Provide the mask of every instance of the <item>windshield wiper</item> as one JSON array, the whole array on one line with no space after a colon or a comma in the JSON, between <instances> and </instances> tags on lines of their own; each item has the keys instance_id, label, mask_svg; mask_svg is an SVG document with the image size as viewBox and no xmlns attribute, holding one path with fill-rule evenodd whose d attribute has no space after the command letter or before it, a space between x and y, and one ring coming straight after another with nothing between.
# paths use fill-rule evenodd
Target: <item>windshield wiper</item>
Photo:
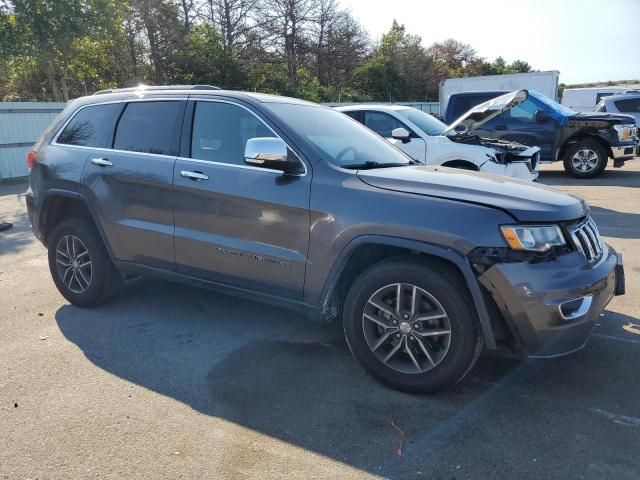
<instances>
[{"instance_id":1,"label":"windshield wiper","mask_svg":"<svg viewBox=\"0 0 640 480\"><path fill-rule=\"evenodd\" d=\"M402 166L413 165L417 163L413 160L409 160L408 163L381 163L374 161L365 161L364 163L360 164L343 165L342 168L353 169L359 169L364 170L368 169L385 168Z\"/></svg>"}]
</instances>

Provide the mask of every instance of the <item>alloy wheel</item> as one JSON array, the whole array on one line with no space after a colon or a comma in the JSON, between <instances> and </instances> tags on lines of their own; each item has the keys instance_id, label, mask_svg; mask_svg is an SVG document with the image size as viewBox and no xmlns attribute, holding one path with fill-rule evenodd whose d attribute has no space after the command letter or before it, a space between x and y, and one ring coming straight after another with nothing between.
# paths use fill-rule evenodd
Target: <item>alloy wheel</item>
<instances>
[{"instance_id":1,"label":"alloy wheel","mask_svg":"<svg viewBox=\"0 0 640 480\"><path fill-rule=\"evenodd\" d=\"M599 159L597 152L587 148L579 150L572 156L571 161L574 168L578 171L582 173L588 173L596 169L598 165Z\"/></svg>"},{"instance_id":2,"label":"alloy wheel","mask_svg":"<svg viewBox=\"0 0 640 480\"><path fill-rule=\"evenodd\" d=\"M383 364L401 373L418 374L431 370L445 359L451 342L451 324L447 313L435 297L425 290L415 285L404 283L395 283L381 288L371 295L365 306L362 318L362 326L367 344L371 351Z\"/></svg>"},{"instance_id":3,"label":"alloy wheel","mask_svg":"<svg viewBox=\"0 0 640 480\"><path fill-rule=\"evenodd\" d=\"M60 279L65 286L73 293L80 294L86 291L90 287L92 276L92 261L88 249L81 239L73 235L66 235L61 237L56 247L55 259L57 272Z\"/></svg>"}]
</instances>

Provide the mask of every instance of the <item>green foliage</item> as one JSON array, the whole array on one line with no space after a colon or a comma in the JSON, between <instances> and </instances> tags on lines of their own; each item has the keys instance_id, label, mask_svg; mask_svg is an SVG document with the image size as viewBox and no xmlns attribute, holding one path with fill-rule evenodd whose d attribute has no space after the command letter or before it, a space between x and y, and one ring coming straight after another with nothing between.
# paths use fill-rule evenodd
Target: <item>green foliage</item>
<instances>
[{"instance_id":1,"label":"green foliage","mask_svg":"<svg viewBox=\"0 0 640 480\"><path fill-rule=\"evenodd\" d=\"M290 0L196 0L188 2L171 0L0 0L0 100L65 100L106 88L131 86L142 82L150 84L210 84L232 89L264 92L298 97L313 101L414 101L437 100L439 83L446 77L531 71L531 65L518 59L509 65L501 56L490 63L479 57L471 46L450 39L424 48L420 37L408 33L404 26L394 21L378 45L372 46L366 33L354 18L336 3L313 0L291 0L296 8L288 9ZM274 5L284 8L284 17L270 10ZM294 22L296 26L295 41L291 42L291 29Z\"/></svg>"}]
</instances>

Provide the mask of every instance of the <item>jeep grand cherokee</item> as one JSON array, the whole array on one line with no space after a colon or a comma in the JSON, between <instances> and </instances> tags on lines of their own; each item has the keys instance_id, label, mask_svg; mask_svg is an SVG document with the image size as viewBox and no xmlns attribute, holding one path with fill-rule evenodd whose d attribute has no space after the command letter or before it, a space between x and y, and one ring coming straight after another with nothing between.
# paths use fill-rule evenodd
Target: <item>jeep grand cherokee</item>
<instances>
[{"instance_id":1,"label":"jeep grand cherokee","mask_svg":"<svg viewBox=\"0 0 640 480\"><path fill-rule=\"evenodd\" d=\"M621 257L603 241L584 201L551 188L468 171L419 165L373 132L333 109L290 98L219 90L149 88L109 92L74 100L46 131L27 157L31 168L27 204L33 231L47 248L51 274L59 291L70 303L87 308L108 300L130 275L148 274L219 290L248 299L283 304L321 320L341 319L351 352L370 374L387 385L406 391L433 392L458 382L472 367L484 344L491 350L503 344L532 356L557 356L583 347L599 315L614 295L625 291Z\"/></svg>"}]
</instances>

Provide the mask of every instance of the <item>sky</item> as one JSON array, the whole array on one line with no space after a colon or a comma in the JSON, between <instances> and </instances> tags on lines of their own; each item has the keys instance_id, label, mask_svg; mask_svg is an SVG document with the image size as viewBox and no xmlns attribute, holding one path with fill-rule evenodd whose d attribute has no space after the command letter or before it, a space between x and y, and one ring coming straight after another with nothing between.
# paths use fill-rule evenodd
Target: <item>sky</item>
<instances>
[{"instance_id":1,"label":"sky","mask_svg":"<svg viewBox=\"0 0 640 480\"><path fill-rule=\"evenodd\" d=\"M509 62L519 59L529 62L535 70L559 70L560 82L567 84L640 78L640 0L421 0L340 0L340 4L348 9L376 41L389 29L394 18L406 27L407 32L422 37L425 47L434 42L452 38L472 45L480 56L491 60L500 55Z\"/></svg>"}]
</instances>

